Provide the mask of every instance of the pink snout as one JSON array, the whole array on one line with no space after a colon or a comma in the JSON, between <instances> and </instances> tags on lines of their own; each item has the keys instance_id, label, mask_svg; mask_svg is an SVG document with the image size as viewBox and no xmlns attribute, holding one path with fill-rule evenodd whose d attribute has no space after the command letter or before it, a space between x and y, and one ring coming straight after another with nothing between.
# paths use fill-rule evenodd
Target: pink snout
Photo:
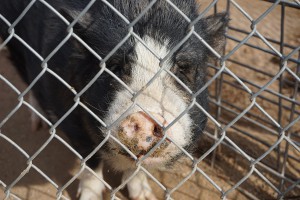
<instances>
[{"instance_id":1,"label":"pink snout","mask_svg":"<svg viewBox=\"0 0 300 200\"><path fill-rule=\"evenodd\" d=\"M120 140L124 144L138 157L145 155L148 151L160 141L164 135L163 128L144 112L138 112L132 114L128 116L120 123L118 135ZM160 122L164 126L168 125L166 121L161 115L155 113L151 113L156 121ZM165 142L159 147L160 152L168 146L169 142ZM167 131L166 134L170 136L170 131ZM153 156L159 152L155 151Z\"/></svg>"}]
</instances>

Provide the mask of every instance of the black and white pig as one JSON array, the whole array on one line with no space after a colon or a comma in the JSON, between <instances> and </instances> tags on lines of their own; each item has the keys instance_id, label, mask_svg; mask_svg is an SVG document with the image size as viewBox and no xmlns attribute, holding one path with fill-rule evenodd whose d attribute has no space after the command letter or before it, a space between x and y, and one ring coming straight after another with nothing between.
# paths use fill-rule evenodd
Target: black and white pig
<instances>
[{"instance_id":1,"label":"black and white pig","mask_svg":"<svg viewBox=\"0 0 300 200\"><path fill-rule=\"evenodd\" d=\"M0 19L0 35L4 41L13 33L15 34L7 44L12 60L26 83L30 84L44 68L48 67L79 93L103 67L107 67L88 90L81 95L79 99L105 123L105 127L79 104L58 126L69 138L74 147L85 159L109 132L131 151L132 155L111 138L87 163L99 176L103 177L102 172L103 162L113 170L122 171L124 180L135 171L137 161L145 168L162 168L170 166L183 154L178 146L192 153L206 123L206 116L195 105L191 106L193 101L198 102L205 110L208 106L208 95L206 89L197 96L189 93L172 75L176 75L194 94L205 85L206 65L210 59L216 59L212 53L194 34L174 52L170 54L173 49L189 32L193 28L210 46L219 51L224 48L225 38L224 33L229 18L224 14L218 14L204 18L197 22L194 27L189 26L189 22L166 1L158 0L133 26L133 31L138 37L131 35L111 56L106 57L129 33L129 25L108 5L110 4L132 23L152 1L148 0L120 0L96 1L71 29L44 3L46 2L71 23L87 5L89 0L48 0L46 1L36 1L12 30ZM52 123L56 123L74 104L74 94L58 79L46 70L31 90L40 106ZM140 172L128 182L129 196L133 199L156 199L152 193L144 173ZM105 186L94 176L84 175L80 183L81 199L101 199ZM0 12L11 24L19 17L26 6L33 1L27 0L0 0ZM173 0L172 2L187 16L192 20L198 16L198 6L194 0ZM44 59L65 39L71 30L101 57L94 56L79 40L72 36L47 61L46 65L29 49L22 43L26 43ZM163 139L161 145L148 155L147 153ZM162 67L163 69L152 82L148 83ZM107 58L104 65L102 58ZM119 81L111 74L118 76ZM128 89L120 82L127 84ZM144 41L139 41L138 36ZM30 101L36 106L35 101Z\"/></svg>"}]
</instances>

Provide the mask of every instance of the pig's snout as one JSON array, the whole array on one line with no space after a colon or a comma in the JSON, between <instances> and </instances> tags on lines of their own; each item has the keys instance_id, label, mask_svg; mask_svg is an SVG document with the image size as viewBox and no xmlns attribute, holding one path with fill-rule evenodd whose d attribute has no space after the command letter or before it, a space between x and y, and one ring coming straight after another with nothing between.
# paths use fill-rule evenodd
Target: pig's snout
<instances>
[{"instance_id":1,"label":"pig's snout","mask_svg":"<svg viewBox=\"0 0 300 200\"><path fill-rule=\"evenodd\" d=\"M166 126L167 124L166 120L159 114L151 113L155 119L154 120L144 112L138 112L132 114L128 116L120 123L118 135L120 140L124 144L138 157L145 155L148 151L160 141L164 135L163 128L155 121L158 121L161 125ZM164 149L168 146L169 142L165 142L160 146L160 150ZM170 131L166 131L166 134L170 135Z\"/></svg>"}]
</instances>

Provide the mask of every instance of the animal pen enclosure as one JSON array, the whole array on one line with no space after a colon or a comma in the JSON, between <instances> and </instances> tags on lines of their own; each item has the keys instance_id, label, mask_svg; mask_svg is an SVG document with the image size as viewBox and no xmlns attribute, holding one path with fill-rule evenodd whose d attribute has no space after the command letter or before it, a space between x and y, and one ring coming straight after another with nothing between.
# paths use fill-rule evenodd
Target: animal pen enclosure
<instances>
[{"instance_id":1,"label":"animal pen enclosure","mask_svg":"<svg viewBox=\"0 0 300 200\"><path fill-rule=\"evenodd\" d=\"M186 152L184 158L178 161L174 168L164 171L148 171L139 164L138 169L146 173L151 183L152 188L159 199L290 199L300 199L300 193L300 18L300 1L274 0L260 1L224 0L206 1L197 0L201 4L199 18L215 12L228 11L231 20L226 34L227 42L223 56L214 51L220 62L209 64L207 84L202 89L208 88L210 93L210 110L206 114L209 119L197 152L193 156ZM27 45L13 29L33 5L38 2L48 7L50 12L56 12L45 0L33 0L16 21L8 21L0 14L0 20L6 24L10 34L8 38L2 38L3 42L0 46L0 187L0 199L75 199L79 176L83 170L91 171L85 164L86 158L82 158L68 143L68 139L56 129L59 122L52 123L40 115L47 124L43 129L36 132L31 132L29 111L39 112L28 103L28 86L24 85L8 59L9 53L4 46L13 38ZM106 198L126 199L126 191L121 192L121 182L112 178L120 176L107 168L104 172L104 177L108 177ZM52 55L46 58L41 58L41 63L50 59ZM182 15L176 6L167 1ZM51 73L46 67L44 73ZM192 106L198 106L200 111L202 107L196 104ZM59 50L59 45L52 53ZM71 33L69 37L77 37ZM36 52L28 46L32 53ZM188 19L191 24L194 19ZM69 26L75 25L71 21ZM203 42L200 37L198 42Z\"/></svg>"}]
</instances>

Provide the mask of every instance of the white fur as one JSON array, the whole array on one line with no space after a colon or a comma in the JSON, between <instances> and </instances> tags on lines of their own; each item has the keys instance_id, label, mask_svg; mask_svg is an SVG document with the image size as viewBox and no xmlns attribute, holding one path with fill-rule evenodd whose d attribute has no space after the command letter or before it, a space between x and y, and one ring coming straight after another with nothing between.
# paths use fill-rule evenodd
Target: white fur
<instances>
[{"instance_id":1,"label":"white fur","mask_svg":"<svg viewBox=\"0 0 300 200\"><path fill-rule=\"evenodd\" d=\"M30 115L31 121L31 130L33 131L37 131L41 128L47 128L47 124L32 110L30 108L31 117ZM44 115L44 113L41 108L40 105L34 95L32 91L30 91L29 94L29 104L37 110L35 111L37 111L43 115Z\"/></svg>"},{"instance_id":2,"label":"white fur","mask_svg":"<svg viewBox=\"0 0 300 200\"><path fill-rule=\"evenodd\" d=\"M136 100L138 104L148 111L160 115L169 123L170 123L184 111L188 106L184 99L186 98L176 87L171 77L164 71L152 82L152 84L148 87L138 96ZM136 62L132 65L132 79L128 86L136 92L143 88L160 69L160 60L147 49L144 45L137 41L135 48L137 58ZM108 116L104 121L109 125L111 124L117 119L133 104L132 99L132 95L125 89L118 92L117 93L109 109ZM171 127L169 136L179 145L183 146L190 143L191 136L190 129L192 121L189 115L187 114ZM167 47L167 40L163 46L149 37L145 37L144 40L148 47L156 53L161 58L165 57L169 51ZM165 155L162 155L161 159L156 158L151 160L151 157L147 158L144 163L148 165L155 165L166 160L164 157L179 151L179 150L174 144L170 144L165 151ZM120 160L130 160L127 158L109 159L109 160L117 170L123 170L132 165L130 164L126 165L124 162L120 167ZM163 65L168 69L172 68L172 64L170 61L166 61ZM142 110L136 106L128 114L134 113ZM121 149L118 145L111 143L111 149ZM117 136L117 127L113 127L112 133Z\"/></svg>"},{"instance_id":3,"label":"white fur","mask_svg":"<svg viewBox=\"0 0 300 200\"><path fill-rule=\"evenodd\" d=\"M146 175L142 172L139 172L128 182L127 186L130 198L136 200L156 200L156 198L153 194L150 186L147 180L147 179ZM123 177L123 181L124 181L131 176L134 171L129 170L129 171L124 172Z\"/></svg>"},{"instance_id":4,"label":"white fur","mask_svg":"<svg viewBox=\"0 0 300 200\"><path fill-rule=\"evenodd\" d=\"M83 171L83 173L80 179L80 182L78 190L78 195L80 195L80 200L102 200L103 198L102 194L105 189L105 185L96 177L94 175L87 171ZM94 169L94 171L99 177L99 178L103 179L103 164L101 163L98 168Z\"/></svg>"}]
</instances>

